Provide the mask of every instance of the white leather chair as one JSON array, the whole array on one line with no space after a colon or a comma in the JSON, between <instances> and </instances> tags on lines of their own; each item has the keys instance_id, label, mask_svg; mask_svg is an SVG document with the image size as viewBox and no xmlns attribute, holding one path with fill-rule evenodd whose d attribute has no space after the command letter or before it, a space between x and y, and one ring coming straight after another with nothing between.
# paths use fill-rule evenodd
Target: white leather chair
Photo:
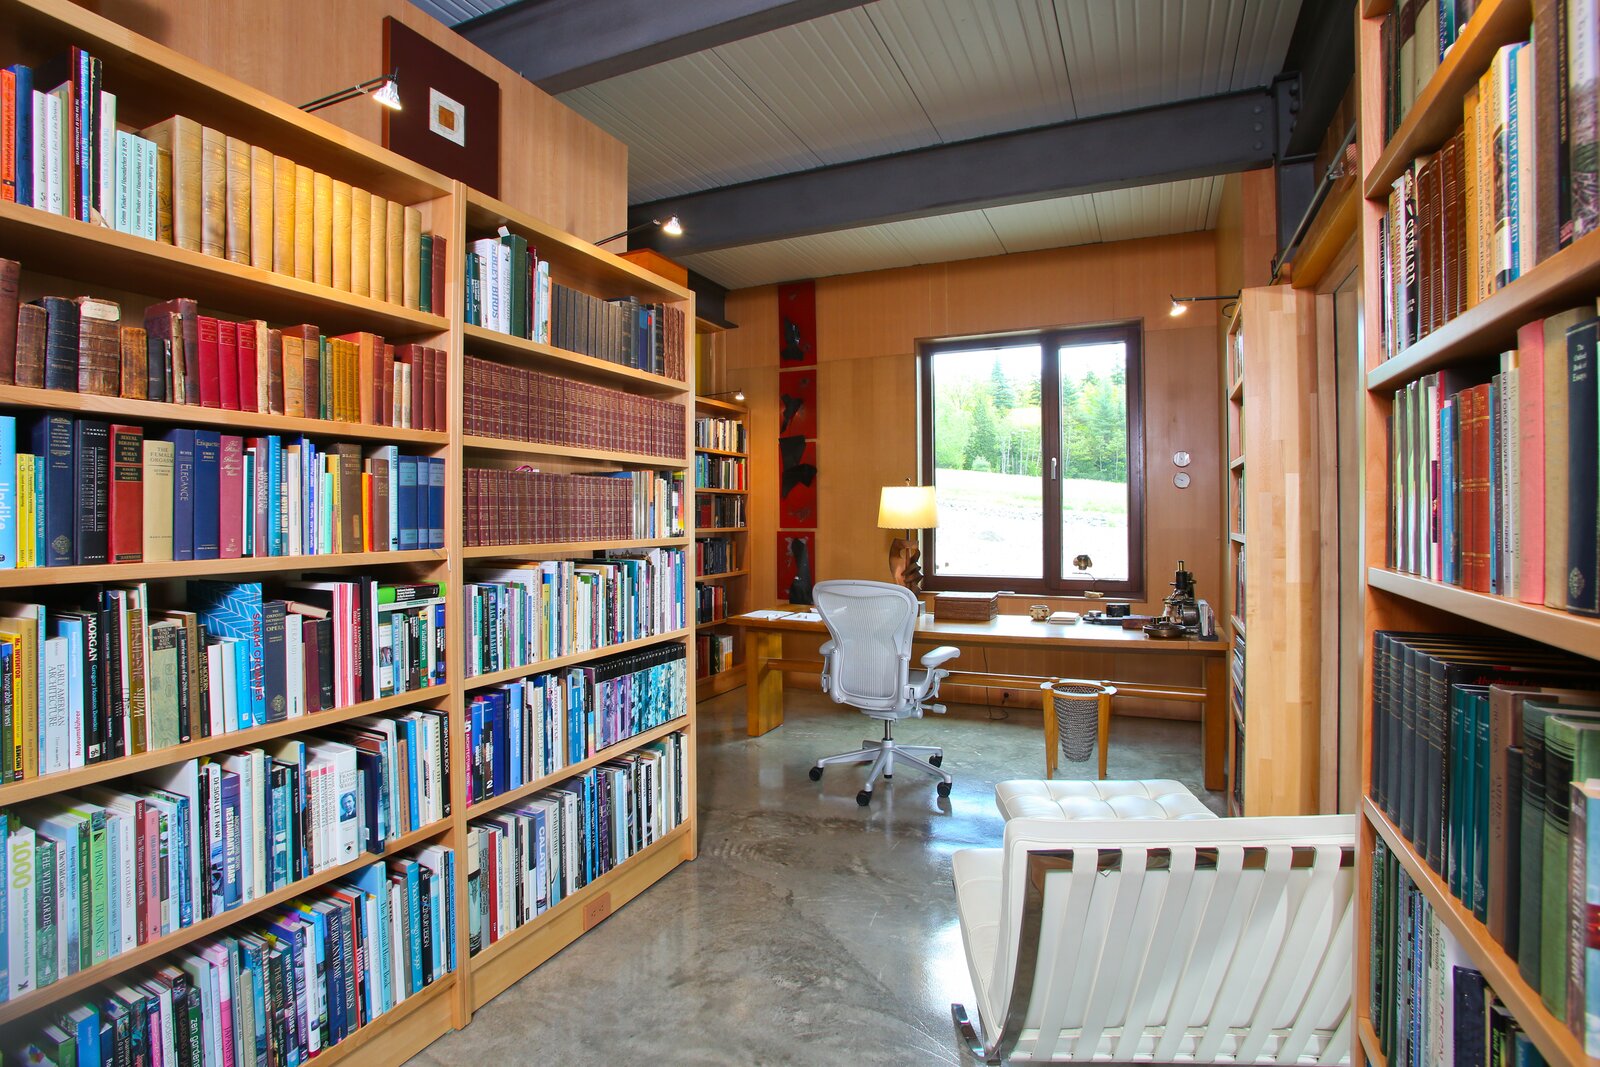
<instances>
[{"instance_id":1,"label":"white leather chair","mask_svg":"<svg viewBox=\"0 0 1600 1067\"><path fill-rule=\"evenodd\" d=\"M951 1007L960 1038L984 1062L1348 1063L1351 1051L1355 818L1344 815L1178 821L1081 821L1017 818L1006 823L1003 848L962 850L953 855L953 873L961 927L976 997L977 1021L959 1003Z\"/></svg>"},{"instance_id":2,"label":"white leather chair","mask_svg":"<svg viewBox=\"0 0 1600 1067\"><path fill-rule=\"evenodd\" d=\"M911 669L912 641L918 614L918 600L905 586L858 580L821 581L814 588L814 603L832 638L820 647L823 656L822 689L835 701L853 706L869 717L883 722L883 740L865 740L862 749L818 759L809 772L813 782L820 779L825 767L836 764L871 763L866 783L857 795L858 805L869 805L878 776L891 779L897 763L910 765L939 778L938 795L948 797L954 779L939 768L944 754L939 746L898 746L892 735L893 724L901 719L922 716L925 711L944 713L944 706L933 703L941 681L949 673L938 668L960 654L956 647L940 646L920 657L921 670Z\"/></svg>"},{"instance_id":3,"label":"white leather chair","mask_svg":"<svg viewBox=\"0 0 1600 1067\"><path fill-rule=\"evenodd\" d=\"M998 783L995 790L996 804L1004 818L1046 818L1064 821L1103 820L1213 820L1218 817L1179 781L1159 780L1015 780Z\"/></svg>"}]
</instances>

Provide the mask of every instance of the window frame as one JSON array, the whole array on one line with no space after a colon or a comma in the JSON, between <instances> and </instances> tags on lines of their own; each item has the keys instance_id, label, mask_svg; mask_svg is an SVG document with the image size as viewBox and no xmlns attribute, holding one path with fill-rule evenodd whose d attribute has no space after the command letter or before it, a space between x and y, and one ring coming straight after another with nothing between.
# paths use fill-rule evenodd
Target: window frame
<instances>
[{"instance_id":1,"label":"window frame","mask_svg":"<svg viewBox=\"0 0 1600 1067\"><path fill-rule=\"evenodd\" d=\"M1035 343L1041 348L1041 464L1051 473L1043 478L1043 578L938 575L935 568L937 528L924 530L926 561L923 587L930 591L1004 591L1049 596L1082 596L1087 590L1135 600L1145 597L1145 408L1142 319L1104 323L918 341L916 356L919 404L919 467L922 485L935 485L935 419L932 361L936 355ZM1090 580L1062 573L1061 450L1059 349L1065 345L1123 342L1127 355L1125 379L1128 445L1128 521L1129 577L1125 580Z\"/></svg>"}]
</instances>

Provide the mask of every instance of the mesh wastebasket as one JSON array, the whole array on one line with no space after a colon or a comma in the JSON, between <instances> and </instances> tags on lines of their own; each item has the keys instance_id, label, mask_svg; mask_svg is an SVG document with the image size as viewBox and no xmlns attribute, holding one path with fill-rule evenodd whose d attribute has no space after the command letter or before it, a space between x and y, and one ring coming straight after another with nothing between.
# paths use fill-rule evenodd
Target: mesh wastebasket
<instances>
[{"instance_id":1,"label":"mesh wastebasket","mask_svg":"<svg viewBox=\"0 0 1600 1067\"><path fill-rule=\"evenodd\" d=\"M1102 682L1076 679L1056 679L1043 684L1047 779L1053 776L1059 756L1071 762L1085 762L1098 749L1098 777L1105 779L1109 734L1111 699L1115 694L1115 688Z\"/></svg>"}]
</instances>

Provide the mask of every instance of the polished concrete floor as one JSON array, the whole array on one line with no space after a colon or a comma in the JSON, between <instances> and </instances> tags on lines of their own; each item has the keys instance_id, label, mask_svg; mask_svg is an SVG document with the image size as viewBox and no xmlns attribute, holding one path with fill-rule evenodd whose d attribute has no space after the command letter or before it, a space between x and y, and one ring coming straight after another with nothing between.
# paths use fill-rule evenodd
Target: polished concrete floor
<instances>
[{"instance_id":1,"label":"polished concrete floor","mask_svg":"<svg viewBox=\"0 0 1600 1067\"><path fill-rule=\"evenodd\" d=\"M941 744L956 785L948 802L937 798L932 779L908 769L880 788L868 809L855 804L864 768L832 767L818 784L806 777L814 758L854 748L874 734L868 721L807 691L789 690L786 725L759 739L745 736L743 689L702 704L699 736L701 849L698 861L687 863L476 1014L471 1025L436 1042L413 1062L418 1065L557 1063L612 1065L933 1065L961 1063L948 1014L951 1001L970 1002L971 991L950 884L950 854L960 848L998 844L1003 828L991 796L998 781L1044 774L1037 711L991 722L985 709L956 709L946 718L902 723L896 737L904 744ZM1198 725L1128 718L1115 723L1108 775L1113 778L1176 777L1219 811L1224 800L1201 787ZM1057 776L1093 778L1094 764L1063 764Z\"/></svg>"}]
</instances>

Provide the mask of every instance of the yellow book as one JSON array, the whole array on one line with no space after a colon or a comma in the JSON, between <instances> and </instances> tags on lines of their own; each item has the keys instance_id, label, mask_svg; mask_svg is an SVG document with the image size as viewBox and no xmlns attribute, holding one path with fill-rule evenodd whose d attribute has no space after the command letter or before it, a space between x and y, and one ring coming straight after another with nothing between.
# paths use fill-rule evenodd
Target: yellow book
<instances>
[{"instance_id":1,"label":"yellow book","mask_svg":"<svg viewBox=\"0 0 1600 1067\"><path fill-rule=\"evenodd\" d=\"M403 207L403 288L404 306L411 309L420 309L420 287L421 211L413 207Z\"/></svg>"},{"instance_id":2,"label":"yellow book","mask_svg":"<svg viewBox=\"0 0 1600 1067\"><path fill-rule=\"evenodd\" d=\"M295 164L295 216L294 239L295 245L294 276L300 280L311 281L313 277L313 173L311 168Z\"/></svg>"},{"instance_id":3,"label":"yellow book","mask_svg":"<svg viewBox=\"0 0 1600 1067\"><path fill-rule=\"evenodd\" d=\"M16 511L18 538L17 567L22 568L37 567L37 549L35 531L35 485L33 456L19 453L16 457L17 475L17 491L18 505Z\"/></svg>"},{"instance_id":4,"label":"yellow book","mask_svg":"<svg viewBox=\"0 0 1600 1067\"><path fill-rule=\"evenodd\" d=\"M373 193L369 216L369 294L372 298L380 300L386 299L386 279L387 275L386 256L388 243L387 238L387 200Z\"/></svg>"},{"instance_id":5,"label":"yellow book","mask_svg":"<svg viewBox=\"0 0 1600 1067\"><path fill-rule=\"evenodd\" d=\"M256 146L250 146L251 178L249 236L251 265L264 270L272 270L274 257L274 232L275 160L271 153Z\"/></svg>"},{"instance_id":6,"label":"yellow book","mask_svg":"<svg viewBox=\"0 0 1600 1067\"><path fill-rule=\"evenodd\" d=\"M142 136L156 143L158 151L158 237L164 241L194 252L201 251L202 128L198 122L181 116L174 116L139 132Z\"/></svg>"},{"instance_id":7,"label":"yellow book","mask_svg":"<svg viewBox=\"0 0 1600 1067\"><path fill-rule=\"evenodd\" d=\"M293 161L281 156L273 158L274 188L273 203L272 252L272 269L281 274L294 276L296 272L296 167Z\"/></svg>"},{"instance_id":8,"label":"yellow book","mask_svg":"<svg viewBox=\"0 0 1600 1067\"><path fill-rule=\"evenodd\" d=\"M331 244L331 283L334 288L347 292L351 292L351 261L352 239L351 217L352 207L352 189L348 182L333 180L332 184L331 201L332 221Z\"/></svg>"},{"instance_id":9,"label":"yellow book","mask_svg":"<svg viewBox=\"0 0 1600 1067\"><path fill-rule=\"evenodd\" d=\"M329 175L318 172L313 177L313 282L324 285L332 286L332 243L333 225L332 190L333 182Z\"/></svg>"},{"instance_id":10,"label":"yellow book","mask_svg":"<svg viewBox=\"0 0 1600 1067\"><path fill-rule=\"evenodd\" d=\"M250 260L251 193L252 169L249 144L238 138L230 136L225 138L226 154L226 194L225 249L226 258L235 263L248 264Z\"/></svg>"},{"instance_id":11,"label":"yellow book","mask_svg":"<svg viewBox=\"0 0 1600 1067\"><path fill-rule=\"evenodd\" d=\"M404 273L403 260L405 241L404 211L402 205L393 201L386 201L386 246L385 250L386 268L386 300L399 305L404 303Z\"/></svg>"},{"instance_id":12,"label":"yellow book","mask_svg":"<svg viewBox=\"0 0 1600 1067\"><path fill-rule=\"evenodd\" d=\"M173 557L173 530L172 523L175 447L172 442L147 438L143 442L143 493L142 540L143 558L145 562L171 561Z\"/></svg>"},{"instance_id":13,"label":"yellow book","mask_svg":"<svg viewBox=\"0 0 1600 1067\"><path fill-rule=\"evenodd\" d=\"M305 417L304 400L304 339L285 330L281 339L284 385L284 412L287 416Z\"/></svg>"},{"instance_id":14,"label":"yellow book","mask_svg":"<svg viewBox=\"0 0 1600 1067\"><path fill-rule=\"evenodd\" d=\"M223 259L226 253L226 228L228 212L228 156L225 135L209 127L202 127L201 166L201 235L200 252Z\"/></svg>"},{"instance_id":15,"label":"yellow book","mask_svg":"<svg viewBox=\"0 0 1600 1067\"><path fill-rule=\"evenodd\" d=\"M371 211L373 200L371 193L358 187L351 190L350 279L350 291L357 296L367 297L370 292L369 284L371 257Z\"/></svg>"},{"instance_id":16,"label":"yellow book","mask_svg":"<svg viewBox=\"0 0 1600 1067\"><path fill-rule=\"evenodd\" d=\"M0 737L0 757L5 761L11 780L21 779L23 772L23 731L20 719L21 709L20 704L14 704L15 723L11 735ZM15 692L20 692L20 637L14 633L0 632L0 645L10 649L13 687Z\"/></svg>"},{"instance_id":17,"label":"yellow book","mask_svg":"<svg viewBox=\"0 0 1600 1067\"><path fill-rule=\"evenodd\" d=\"M34 778L38 776L38 633L37 617L0 617L0 639L10 638L15 644L16 650L13 655L13 698L14 714L22 726L16 730L22 741L21 764L21 777Z\"/></svg>"},{"instance_id":18,"label":"yellow book","mask_svg":"<svg viewBox=\"0 0 1600 1067\"><path fill-rule=\"evenodd\" d=\"M1478 94L1477 85L1469 87L1463 101L1463 134L1462 145L1464 178L1463 187L1463 217L1465 221L1465 263L1461 265L1467 270L1466 303L1468 307L1474 306L1480 299L1478 247L1479 236L1477 226L1479 192L1477 154L1479 150L1477 122Z\"/></svg>"}]
</instances>

